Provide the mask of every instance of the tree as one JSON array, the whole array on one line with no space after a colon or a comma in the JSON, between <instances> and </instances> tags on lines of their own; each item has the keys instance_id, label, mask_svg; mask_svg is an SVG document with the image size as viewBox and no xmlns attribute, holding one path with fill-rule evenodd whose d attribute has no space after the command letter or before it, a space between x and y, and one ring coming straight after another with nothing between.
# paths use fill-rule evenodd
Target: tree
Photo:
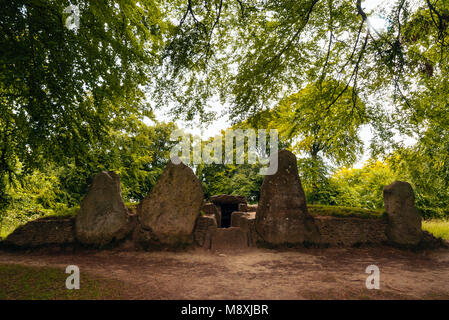
<instances>
[{"instance_id":1,"label":"tree","mask_svg":"<svg viewBox=\"0 0 449 320\"><path fill-rule=\"evenodd\" d=\"M442 1L421 0L412 2L403 0L390 1L388 8L382 11L386 29L375 30L370 23L372 13L365 10L361 0L308 0L296 1L216 0L207 2L191 0L183 2L175 2L171 12L179 21L165 51L159 84L153 92L159 102L174 101L174 114L191 119L196 115L207 121L211 115L207 111L207 102L216 97L230 104L228 112L235 123L272 108L280 101L310 84L336 79L331 96L327 103L331 105L345 99L352 92L365 101L366 113L371 114L370 123L374 137L370 147L375 154L391 152L395 143L393 137L397 131L403 134L415 134L424 127L429 117L436 119L447 107L448 82L448 53L447 38L449 22L448 5ZM437 121L443 120L448 125L446 116Z\"/></svg>"},{"instance_id":2,"label":"tree","mask_svg":"<svg viewBox=\"0 0 449 320\"><path fill-rule=\"evenodd\" d=\"M133 1L109 1L103 2L79 1L80 23L78 31L66 29L64 9L71 3L65 0L37 0L33 1L13 0L2 3L0 17L0 75L0 190L1 202L5 202L5 179L9 176L10 182L19 160L26 170L41 167L51 161L60 162L70 157L77 157L86 154L92 146L107 139L111 123L118 123L130 115L140 115L145 106L144 94L140 85L144 85L149 77L149 67L160 62L158 54L163 44L163 36L168 28L157 3L153 0Z\"/></svg>"},{"instance_id":3,"label":"tree","mask_svg":"<svg viewBox=\"0 0 449 320\"><path fill-rule=\"evenodd\" d=\"M369 115L362 123L368 121L374 137L370 145L373 156L385 156L402 146L395 138L396 134L409 135L424 143L435 137L431 145L435 145L440 139L427 129L437 126L441 136L445 137L449 122L448 113L448 55L449 9L447 2L424 0L411 2L403 0L390 1L388 8L382 12L386 28L378 31L370 23L371 12L366 11L361 0L244 1L218 0L206 2L190 0L176 3L173 12L180 22L174 29L174 36L167 46L160 85L154 92L159 101L175 101L175 114L192 119L196 114L206 120L210 117L205 102L216 96L230 104L229 113L234 122L263 116L281 101L285 101L294 93L313 84L317 88L323 85L330 93L317 114L322 115L321 110L348 100L348 96L354 95L365 101L365 105L353 102L351 116L355 122L360 122L360 114ZM338 158L348 165L360 148L347 148ZM303 142L314 146L315 135L311 134ZM427 157L430 167L439 165L432 158ZM317 148L312 154L325 153L325 149ZM308 118L314 122L314 113L309 113Z\"/></svg>"},{"instance_id":4,"label":"tree","mask_svg":"<svg viewBox=\"0 0 449 320\"><path fill-rule=\"evenodd\" d=\"M309 202L326 202L330 201L328 190L328 179L332 164L338 167L344 165L349 166L355 163L359 155L363 153L363 143L359 135L359 130L362 125L368 123L369 119L364 103L350 87L339 100L333 101L333 94L335 90L342 90L345 84L336 85L335 81L328 81L310 84L298 92L287 97L271 110L262 112L244 122L241 126L252 126L258 128L264 127L278 130L281 144L287 147L300 156L298 163L301 175Z\"/></svg>"},{"instance_id":5,"label":"tree","mask_svg":"<svg viewBox=\"0 0 449 320\"><path fill-rule=\"evenodd\" d=\"M209 164L201 166L197 173L197 174L202 182L206 198L214 195L225 194L231 194L245 196L250 203L257 203L260 195L260 190L264 176L259 174L260 167L257 165L252 165L248 164L240 165Z\"/></svg>"},{"instance_id":6,"label":"tree","mask_svg":"<svg viewBox=\"0 0 449 320\"><path fill-rule=\"evenodd\" d=\"M369 94L374 89L383 89L384 96L398 96L401 103L407 95L407 55L411 49L405 41L408 26L415 22L414 12L421 11L432 24L427 36L441 38L446 32L446 18L441 1L434 5L425 0L411 3L404 0L393 1L385 13L386 30L375 30L369 23L371 12L366 12L361 0L306 0L298 1L216 0L207 2L190 0L182 2L174 2L171 8L172 15L180 21L174 29L174 35L165 50L166 63L163 67L161 86L157 93L178 103L174 110L191 118L196 113L205 114L204 102L212 96L219 95L222 99L231 103L231 116L236 122L252 115L311 82L322 81L328 77L337 79L345 85L342 90L335 90L333 98L338 100L350 85L358 94ZM444 51L445 47L440 42L435 45Z\"/></svg>"},{"instance_id":7,"label":"tree","mask_svg":"<svg viewBox=\"0 0 449 320\"><path fill-rule=\"evenodd\" d=\"M94 175L101 171L114 171L120 175L123 196L126 201L135 202L142 200L156 183L170 157L170 150L174 143L170 141L170 134L176 127L171 123L160 123L156 122L150 126L137 119L130 119L126 128L111 128L108 141L91 147L82 158L76 157L68 158L64 164L59 167L57 176L60 180L61 189L69 196L69 206L78 205L85 194Z\"/></svg>"},{"instance_id":8,"label":"tree","mask_svg":"<svg viewBox=\"0 0 449 320\"><path fill-rule=\"evenodd\" d=\"M259 201L260 191L264 176L259 173L263 165L259 162L253 163L248 163L249 148L247 139L239 140L242 142L243 150L237 149L237 137L232 143L233 160L235 160L241 156L244 161L242 164L226 164L224 161L228 154L226 154L227 146L226 135L231 133L227 130L221 130L221 136L212 137L204 141L197 137L195 142L201 144L201 151L203 156L200 164L195 165L196 173L202 183L206 199L211 196L221 194L232 194L245 196L249 202L253 203ZM221 154L216 154L219 148L212 151L211 145L218 146L221 141ZM236 129L249 128L243 124L239 124L230 128L232 130ZM205 159L204 152L210 152L211 159ZM255 150L251 147L251 151L257 152L261 150ZM261 146L258 144L256 148ZM191 155L193 157L193 149ZM213 163L209 162L213 159ZM214 140L220 138L221 140Z\"/></svg>"},{"instance_id":9,"label":"tree","mask_svg":"<svg viewBox=\"0 0 449 320\"><path fill-rule=\"evenodd\" d=\"M385 162L370 160L361 168L357 169L342 168L336 171L330 178L330 187L334 192L331 199L331 204L341 206L354 207L358 207L370 209L381 209L384 207L383 198L383 188L396 180L402 180L407 175L396 172L391 165L391 159L386 159Z\"/></svg>"},{"instance_id":10,"label":"tree","mask_svg":"<svg viewBox=\"0 0 449 320\"><path fill-rule=\"evenodd\" d=\"M407 180L411 182L415 190L416 201L416 205L420 208L423 215L428 218L435 217L447 217L449 213L449 171L448 167L449 161L449 133L446 128L432 127L427 130L415 145L398 149L393 153L391 164L395 171L404 174Z\"/></svg>"},{"instance_id":11,"label":"tree","mask_svg":"<svg viewBox=\"0 0 449 320\"><path fill-rule=\"evenodd\" d=\"M163 171L169 158L170 151L173 144L170 140L170 134L176 127L171 123L160 123L156 122L150 126L139 120L130 118L126 126L109 130L109 139L103 143L89 146L88 153L74 157L68 157L64 162L57 165L49 163L46 167L40 170L26 171L19 162L12 180L5 191L7 197L11 199L10 204L4 207L4 221L0 220L0 237L11 231L20 224L39 217L53 215L66 215L75 213L87 191L94 175L101 171L114 171L120 174L121 181L122 195L126 202L137 202L143 199L155 184Z\"/></svg>"},{"instance_id":12,"label":"tree","mask_svg":"<svg viewBox=\"0 0 449 320\"><path fill-rule=\"evenodd\" d=\"M279 129L281 138L289 142L293 150L299 153L304 153L314 161L324 158L333 162L338 165L352 165L363 151L363 143L359 136L359 130L362 125L368 122L368 116L365 110L365 105L355 94L350 87L338 101L332 102L333 90L344 87L344 83L338 86L331 82L325 82L320 84L310 84L300 91L282 100L272 113L270 127Z\"/></svg>"}]
</instances>

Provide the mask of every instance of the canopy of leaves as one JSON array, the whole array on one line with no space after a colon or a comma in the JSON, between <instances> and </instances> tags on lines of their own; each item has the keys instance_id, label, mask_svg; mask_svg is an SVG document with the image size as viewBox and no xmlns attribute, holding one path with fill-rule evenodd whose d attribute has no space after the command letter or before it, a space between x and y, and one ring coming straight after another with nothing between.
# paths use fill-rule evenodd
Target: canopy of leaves
<instances>
[{"instance_id":1,"label":"canopy of leaves","mask_svg":"<svg viewBox=\"0 0 449 320\"><path fill-rule=\"evenodd\" d=\"M12 0L2 3L0 17L0 212L14 208L27 212L51 209L78 204L93 174L101 170L116 170L121 176L125 198L130 201L140 200L155 182L167 159L171 145L168 138L175 125L155 122L153 126L144 125L143 119L154 119L152 109L170 106L173 118L211 120L218 115L210 106L219 101L233 122L233 128L249 128L278 129L281 137L280 148L289 148L301 156L298 165L309 202L379 209L382 205L381 188L395 179L409 180L415 187L418 205L425 215L444 215L449 201L449 98L448 62L449 2L439 0L394 0L382 11L385 28L376 31L370 20L375 14L366 10L361 0L169 0L165 1L141 0L76 1L80 12L79 30L67 29L65 8L74 3L68 0ZM240 193L257 202L261 180L257 165L240 166L201 164L196 169L208 195L220 193ZM341 169L354 164L364 148L359 133L361 126L369 126L374 134L370 146L373 157L386 157L384 162L373 161L361 169ZM417 143L407 147L397 139L398 135L412 137Z\"/></svg>"},{"instance_id":2,"label":"canopy of leaves","mask_svg":"<svg viewBox=\"0 0 449 320\"><path fill-rule=\"evenodd\" d=\"M131 115L138 115L145 105L143 92L139 85L145 84L148 77L148 67L160 61L157 54L163 44L163 35L167 27L157 3L151 0L138 1L78 1L80 23L78 30L70 30L65 25L67 15L63 11L71 2L63 0L37 0L31 1L13 0L3 2L0 17L0 176L14 172L15 162L19 161L27 168L32 168L52 160L59 161L67 157L85 154L91 146L107 136L111 122L118 122Z\"/></svg>"}]
</instances>

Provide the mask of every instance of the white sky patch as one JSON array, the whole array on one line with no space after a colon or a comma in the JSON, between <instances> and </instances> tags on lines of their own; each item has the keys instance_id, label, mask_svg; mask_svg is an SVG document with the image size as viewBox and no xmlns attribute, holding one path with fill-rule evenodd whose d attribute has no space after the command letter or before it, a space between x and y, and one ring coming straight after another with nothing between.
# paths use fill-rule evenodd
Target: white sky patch
<instances>
[{"instance_id":1,"label":"white sky patch","mask_svg":"<svg viewBox=\"0 0 449 320\"><path fill-rule=\"evenodd\" d=\"M216 120L206 124L201 123L198 119L189 122L180 120L174 121L179 128L184 129L191 134L201 136L204 140L221 134L221 130L225 130L231 126L231 122L228 115L223 112L225 110L229 110L230 106L221 104L219 101L214 101L211 108L207 110L216 113ZM374 28L377 32L382 32L386 30L388 26L388 21L382 14L382 10L391 6L392 5L391 1L385 0L368 0L362 2L362 7L368 14L370 27ZM368 148L370 140L374 137L369 124L360 128L360 134L365 146L365 151L358 162L353 166L356 168L361 168L370 157ZM165 108L154 110L157 121L163 121L168 122L173 120L169 114L170 106ZM398 135L394 140L401 141L406 145L411 145L415 143L414 139L406 137L402 137ZM144 121L150 124L150 121Z\"/></svg>"},{"instance_id":2,"label":"white sky patch","mask_svg":"<svg viewBox=\"0 0 449 320\"><path fill-rule=\"evenodd\" d=\"M228 105L224 105L216 101L212 104L212 108L207 110L216 113L216 120L206 124L202 123L197 119L190 121L177 120L173 121L172 116L169 114L171 107L169 106L162 109L157 109L153 111L158 121L168 122L172 121L179 127L177 128L183 129L193 135L201 136L203 140L205 140L211 137L221 134L221 130L225 130L231 126L231 122L228 115L223 112L225 110L229 110L230 106ZM144 121L148 124L150 122Z\"/></svg>"},{"instance_id":3,"label":"white sky patch","mask_svg":"<svg viewBox=\"0 0 449 320\"><path fill-rule=\"evenodd\" d=\"M363 140L365 147L365 151L364 153L357 163L355 163L353 167L356 168L362 168L366 161L369 160L370 156L369 152L367 152L366 148L369 142L373 137L373 134L369 125L364 125L360 130L360 135L362 140Z\"/></svg>"},{"instance_id":4,"label":"white sky patch","mask_svg":"<svg viewBox=\"0 0 449 320\"><path fill-rule=\"evenodd\" d=\"M388 23L388 21L380 16L373 16L369 18L368 19L369 27L374 29L378 32L381 32L386 31Z\"/></svg>"},{"instance_id":5,"label":"white sky patch","mask_svg":"<svg viewBox=\"0 0 449 320\"><path fill-rule=\"evenodd\" d=\"M219 102L215 100L210 111L211 111L217 114L217 119L209 124L203 124L196 120L189 122L179 120L175 121L176 125L195 135L199 135L204 139L220 134L220 131L230 127L231 126L231 122L228 116L223 114L223 110L229 110L230 105L223 105ZM389 2L385 0L369 0L362 3L363 8L369 12L375 9L379 9ZM170 106L166 107L166 108L155 110L156 119L160 121L171 121L172 119L169 114ZM378 30L386 29L387 22L386 20L376 16L370 19L371 25ZM370 141L364 139L365 142ZM361 136L364 136L363 132Z\"/></svg>"}]
</instances>

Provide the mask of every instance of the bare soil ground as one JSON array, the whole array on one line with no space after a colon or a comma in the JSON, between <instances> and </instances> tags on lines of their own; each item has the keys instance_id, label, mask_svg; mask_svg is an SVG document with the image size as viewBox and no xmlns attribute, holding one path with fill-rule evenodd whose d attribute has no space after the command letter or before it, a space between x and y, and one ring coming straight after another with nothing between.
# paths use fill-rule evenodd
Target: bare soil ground
<instances>
[{"instance_id":1,"label":"bare soil ground","mask_svg":"<svg viewBox=\"0 0 449 320\"><path fill-rule=\"evenodd\" d=\"M115 250L101 251L48 252L14 253L0 251L0 264L16 264L39 267L57 267L64 271L67 265L76 265L80 267L82 280L83 273L96 277L122 281L124 289L124 298L129 299L334 299L449 299L449 249L444 249L416 253L385 247L376 248L345 248L279 250L255 249L250 251L213 253L198 249L184 252L128 252ZM380 268L380 290L369 290L364 286L367 276L365 268L372 263Z\"/></svg>"}]
</instances>

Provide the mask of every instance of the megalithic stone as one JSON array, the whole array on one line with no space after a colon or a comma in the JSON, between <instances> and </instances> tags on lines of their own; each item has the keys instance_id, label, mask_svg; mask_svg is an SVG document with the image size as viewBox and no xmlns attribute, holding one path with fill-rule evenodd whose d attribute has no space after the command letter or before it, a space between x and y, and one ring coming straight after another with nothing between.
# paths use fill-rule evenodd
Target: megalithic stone
<instances>
[{"instance_id":1,"label":"megalithic stone","mask_svg":"<svg viewBox=\"0 0 449 320\"><path fill-rule=\"evenodd\" d=\"M383 191L385 209L388 216L388 224L386 232L389 240L397 244L404 245L416 245L422 240L423 236L421 225L421 218L415 207L414 202L415 199L413 189L409 183L400 181L396 181L385 187Z\"/></svg>"},{"instance_id":2,"label":"megalithic stone","mask_svg":"<svg viewBox=\"0 0 449 320\"><path fill-rule=\"evenodd\" d=\"M204 199L204 195L201 183L190 168L182 163L178 164L174 164L170 161L155 186L141 203L138 208L138 214L139 226L135 234L135 239L141 246L162 245L172 246L185 244L189 244L193 242L193 232L196 220L199 215Z\"/></svg>"},{"instance_id":3,"label":"megalithic stone","mask_svg":"<svg viewBox=\"0 0 449 320\"><path fill-rule=\"evenodd\" d=\"M308 213L305 196L298 173L296 156L288 150L281 150L278 154L278 171L273 175L269 175L265 176L261 189L260 198L256 213L256 229L258 234L265 242L276 245L285 244L300 244L305 242L314 243L320 243L320 234L313 217Z\"/></svg>"},{"instance_id":4,"label":"megalithic stone","mask_svg":"<svg viewBox=\"0 0 449 320\"><path fill-rule=\"evenodd\" d=\"M103 246L113 241L123 239L133 228L132 220L122 198L120 184L120 177L113 171L108 172L104 171L99 173L95 176L87 194L82 201L81 208L76 217L75 224L75 232L77 240L83 244Z\"/></svg>"}]
</instances>

